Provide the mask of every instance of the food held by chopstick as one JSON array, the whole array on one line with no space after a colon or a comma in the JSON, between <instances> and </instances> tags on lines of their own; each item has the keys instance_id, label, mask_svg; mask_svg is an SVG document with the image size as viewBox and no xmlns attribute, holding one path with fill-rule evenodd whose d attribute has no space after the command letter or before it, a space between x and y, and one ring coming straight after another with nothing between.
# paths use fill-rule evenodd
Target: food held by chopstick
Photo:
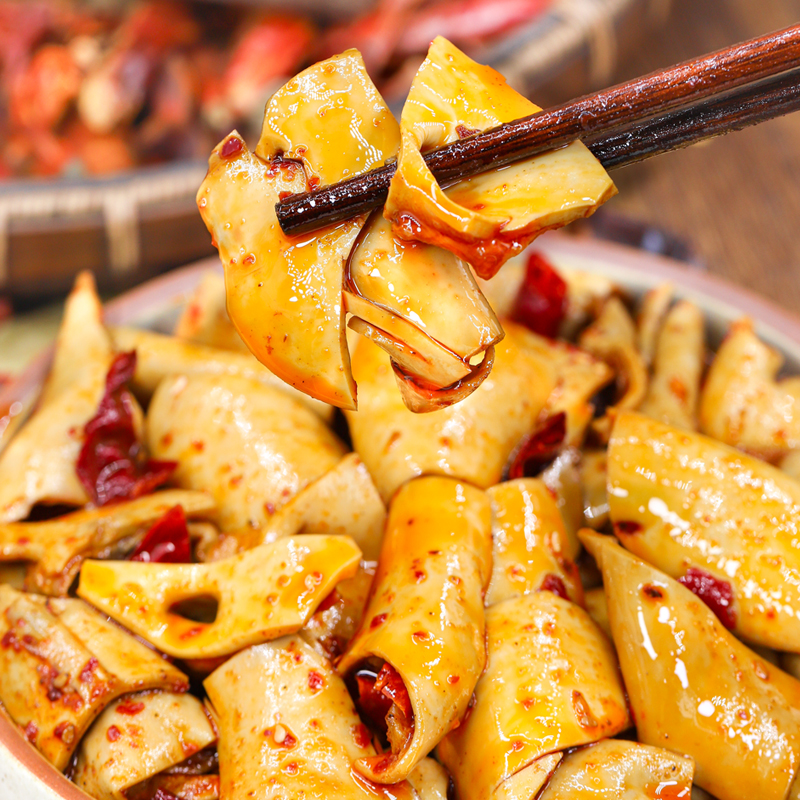
<instances>
[{"instance_id":1,"label":"food held by chopstick","mask_svg":"<svg viewBox=\"0 0 800 800\"><path fill-rule=\"evenodd\" d=\"M543 231L590 214L617 191L600 164L580 142L441 190L419 152L535 112L538 108L515 92L495 70L477 64L445 40L437 37L415 80L398 126L367 74L359 54L352 50L306 69L277 92L267 106L261 138L253 154L235 132L214 148L207 177L198 194L198 204L225 266L229 313L244 341L261 362L291 386L333 405L354 410L358 402L344 323L388 352L403 400L412 411L431 411L465 399L488 376L503 330L469 270L487 278ZM398 170L383 217L362 215L311 234L288 238L280 228L273 205L288 195L315 189L366 172L398 156Z\"/></svg>"}]
</instances>

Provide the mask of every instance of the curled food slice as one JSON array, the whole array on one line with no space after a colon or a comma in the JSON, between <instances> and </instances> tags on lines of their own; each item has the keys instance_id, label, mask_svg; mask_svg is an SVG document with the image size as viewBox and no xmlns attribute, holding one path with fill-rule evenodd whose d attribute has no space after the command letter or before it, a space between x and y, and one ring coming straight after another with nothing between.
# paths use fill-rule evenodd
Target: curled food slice
<instances>
[{"instance_id":1,"label":"curled food slice","mask_svg":"<svg viewBox=\"0 0 800 800\"><path fill-rule=\"evenodd\" d=\"M672 578L620 548L611 537L585 532L581 537L602 568L610 624L640 742L679 751L695 758L697 784L720 800L738 800L743 797L757 797L763 800L782 800L787 797L800 767L800 683L739 642L698 598ZM702 647L688 645L695 640L704 642Z\"/></svg>"},{"instance_id":2,"label":"curled food slice","mask_svg":"<svg viewBox=\"0 0 800 800\"><path fill-rule=\"evenodd\" d=\"M715 438L765 459L772 460L784 455L790 450L800 448L800 378L778 380L777 376L783 361L779 352L763 343L757 336L749 319L743 319L734 323L720 347L710 368L700 396L699 418L701 431Z\"/></svg>"},{"instance_id":3,"label":"curled food slice","mask_svg":"<svg viewBox=\"0 0 800 800\"><path fill-rule=\"evenodd\" d=\"M51 372L44 386L38 407L0 455L0 523L25 519L36 502L82 506L90 500L77 476L75 467L83 442L83 428L93 416L104 393L107 372L114 356L111 342L102 323L102 310L91 274L82 272L67 300Z\"/></svg>"},{"instance_id":4,"label":"curled food slice","mask_svg":"<svg viewBox=\"0 0 800 800\"><path fill-rule=\"evenodd\" d=\"M148 692L128 695L110 704L80 743L74 774L74 782L97 800L126 800L128 789L183 761L216 741L216 734L202 704L193 695L162 692Z\"/></svg>"},{"instance_id":5,"label":"curled food slice","mask_svg":"<svg viewBox=\"0 0 800 800\"><path fill-rule=\"evenodd\" d=\"M379 555L386 515L386 508L365 466L356 453L349 453L333 468L308 485L271 516L262 529L247 528L223 534L212 550L209 560L215 560L287 536L303 533L347 535L353 538L367 561L376 561Z\"/></svg>"},{"instance_id":6,"label":"curled food slice","mask_svg":"<svg viewBox=\"0 0 800 800\"><path fill-rule=\"evenodd\" d=\"M120 695L137 689L160 688L183 692L189 687L186 677L132 637L118 629L91 609L85 610L82 601L52 601L52 608L42 598L18 592L5 585L0 587L0 701L31 743L60 770L64 769L84 733L109 702Z\"/></svg>"},{"instance_id":7,"label":"curled food slice","mask_svg":"<svg viewBox=\"0 0 800 800\"><path fill-rule=\"evenodd\" d=\"M183 658L202 658L227 655L251 644L270 640L300 629L340 580L351 577L356 573L361 553L351 538L340 536L306 535L299 537L288 537L211 564L171 564L86 561L81 572L78 592L80 596L167 654ZM180 614L181 605L198 598L211 600L217 607L213 621L197 621Z\"/></svg>"},{"instance_id":8,"label":"curled food slice","mask_svg":"<svg viewBox=\"0 0 800 800\"><path fill-rule=\"evenodd\" d=\"M569 555L570 545L557 504L549 490L541 480L525 478L501 483L487 490L492 506L493 563L490 583L484 603L489 606L506 599L540 590L550 591L583 605L583 592L577 568Z\"/></svg>"},{"instance_id":9,"label":"curled food slice","mask_svg":"<svg viewBox=\"0 0 800 800\"><path fill-rule=\"evenodd\" d=\"M630 725L624 688L620 679L617 661L611 644L583 609L551 592L544 591L509 599L491 606L486 613L488 660L466 720L440 742L436 754L452 775L460 800L485 800L489 798L538 797L537 791L546 783L561 751L617 734Z\"/></svg>"},{"instance_id":10,"label":"curled food slice","mask_svg":"<svg viewBox=\"0 0 800 800\"><path fill-rule=\"evenodd\" d=\"M462 718L485 661L483 596L491 568L491 526L489 501L484 492L450 478L424 476L405 485L394 497L371 597L360 627L338 667L341 674L359 676L359 669L374 670L364 689L362 707L375 718L376 725L385 725L392 752L380 756L359 758L354 768L368 779L384 784L405 779L448 730Z\"/></svg>"},{"instance_id":11,"label":"curled food slice","mask_svg":"<svg viewBox=\"0 0 800 800\"><path fill-rule=\"evenodd\" d=\"M179 462L172 482L181 488L209 492L218 506L220 527L225 531L248 526L257 530L267 524L272 514L301 489L336 465L344 454L344 447L318 416L293 399L285 392L241 376L194 375L190 376L171 376L163 381L153 397L148 412L148 444L153 457Z\"/></svg>"},{"instance_id":12,"label":"curled food slice","mask_svg":"<svg viewBox=\"0 0 800 800\"><path fill-rule=\"evenodd\" d=\"M627 549L695 589L712 608L716 607L726 625L751 642L780 650L800 650L800 559L796 544L797 509L800 502L800 484L775 467L707 437L667 426L631 412L619 415L608 450L609 509L616 535Z\"/></svg>"},{"instance_id":13,"label":"curled food slice","mask_svg":"<svg viewBox=\"0 0 800 800\"><path fill-rule=\"evenodd\" d=\"M26 589L53 596L66 595L85 558L92 557L107 557L126 544L131 548L146 528L158 520L172 507L180 504L189 518L212 516L215 507L212 498L204 493L175 490L168 490L110 506L78 511L47 521L0 524L0 561L27 561Z\"/></svg>"},{"instance_id":14,"label":"curled food slice","mask_svg":"<svg viewBox=\"0 0 800 800\"><path fill-rule=\"evenodd\" d=\"M219 732L220 794L230 800L244 800L251 797L273 800L288 797L321 797L351 800L413 800L413 789L405 782L389 786L375 785L353 771L352 764L376 755L370 735L359 719L345 685L326 659L297 637L288 637L249 648L230 659L203 682Z\"/></svg>"},{"instance_id":15,"label":"curled food slice","mask_svg":"<svg viewBox=\"0 0 800 800\"><path fill-rule=\"evenodd\" d=\"M387 220L375 213L367 224L348 261L345 300L347 312L355 316L348 324L351 328L371 339L388 352L399 369L417 384L437 391L462 381L480 371L480 366L471 366L470 359L483 353L503 337L503 331L465 263L447 251L422 243L396 239ZM413 410L426 411L444 405L440 402L416 408L408 398L405 403ZM400 380L401 392L407 381ZM451 402L462 398L460 392Z\"/></svg>"},{"instance_id":16,"label":"curled food slice","mask_svg":"<svg viewBox=\"0 0 800 800\"><path fill-rule=\"evenodd\" d=\"M273 374L248 352L239 352L182 340L176 337L136 328L116 327L110 331L115 346L122 351L135 350L137 355L136 366L132 385L137 394L147 399L151 397L163 379L172 375L208 375L223 379L228 376L239 376L257 381L272 388L280 389L297 401L301 402L324 420L329 421L333 413L333 408L295 389Z\"/></svg>"},{"instance_id":17,"label":"curled food slice","mask_svg":"<svg viewBox=\"0 0 800 800\"><path fill-rule=\"evenodd\" d=\"M426 473L453 475L485 488L499 482L508 457L521 438L534 429L538 417L557 381L554 364L547 354L529 345L528 331L509 323L504 339L495 346L494 366L490 375L476 391L460 403L432 414L416 415L410 412L397 392L389 358L370 342L359 341L353 355L354 373L361 387L361 404L358 413L346 412L355 449L371 473L382 496L387 499L409 478Z\"/></svg>"},{"instance_id":18,"label":"curled food slice","mask_svg":"<svg viewBox=\"0 0 800 800\"><path fill-rule=\"evenodd\" d=\"M353 50L306 69L274 94L266 109L262 136L255 155L250 153L237 133L230 135L213 151L208 175L197 195L201 213L218 247L226 272L228 310L235 327L255 356L280 378L301 391L338 407L355 408L356 399L345 335L345 314L342 299L344 263L365 220L363 216L306 236L288 239L281 230L273 207L282 195L309 190L367 170L395 154L398 140L397 125L365 71L360 55Z\"/></svg>"},{"instance_id":19,"label":"curled food slice","mask_svg":"<svg viewBox=\"0 0 800 800\"><path fill-rule=\"evenodd\" d=\"M537 800L596 800L599 796L606 800L652 800L656 798L689 800L692 796L693 759L668 750L628 741L609 739L579 749L566 755Z\"/></svg>"},{"instance_id":20,"label":"curled food slice","mask_svg":"<svg viewBox=\"0 0 800 800\"><path fill-rule=\"evenodd\" d=\"M652 377L639 411L665 423L691 430L697 429L697 407L705 356L704 323L702 313L697 306L687 301L679 301L667 314L655 340Z\"/></svg>"},{"instance_id":21,"label":"curled food slice","mask_svg":"<svg viewBox=\"0 0 800 800\"><path fill-rule=\"evenodd\" d=\"M467 136L534 113L541 110L508 86L502 76L491 68L477 64L442 37L435 38L413 83L401 117L401 143L397 170L393 178L384 212L401 238L423 241L448 249L471 264L482 278L492 277L506 260L519 252L541 233L588 215L617 192L602 166L580 142L459 182L443 191L423 160L422 153Z\"/></svg>"},{"instance_id":22,"label":"curled food slice","mask_svg":"<svg viewBox=\"0 0 800 800\"><path fill-rule=\"evenodd\" d=\"M603 441L607 441L616 414L621 411L637 409L645 397L648 385L648 375L645 363L636 346L636 330L629 313L619 298L611 297L605 304L600 315L594 323L581 334L579 344L591 354L605 361L616 372L619 395L613 406L609 407L601 418L595 421L594 428Z\"/></svg>"}]
</instances>

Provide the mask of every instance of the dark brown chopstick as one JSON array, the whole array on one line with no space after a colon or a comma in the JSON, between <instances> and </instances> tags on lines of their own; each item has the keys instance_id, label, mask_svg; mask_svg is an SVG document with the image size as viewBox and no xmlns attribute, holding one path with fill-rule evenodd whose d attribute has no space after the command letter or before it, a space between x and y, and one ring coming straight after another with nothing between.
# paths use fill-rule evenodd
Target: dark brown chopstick
<instances>
[{"instance_id":1,"label":"dark brown chopstick","mask_svg":"<svg viewBox=\"0 0 800 800\"><path fill-rule=\"evenodd\" d=\"M584 140L607 167L618 167L795 110L792 97L799 78L791 72L780 85L765 80L800 66L800 24L651 74L461 140L425 154L426 163L442 185L566 145L577 139ZM394 163L311 193L294 195L275 205L279 221L286 234L299 234L370 211L384 203L395 167ZM781 103L759 102L759 93L778 93Z\"/></svg>"}]
</instances>

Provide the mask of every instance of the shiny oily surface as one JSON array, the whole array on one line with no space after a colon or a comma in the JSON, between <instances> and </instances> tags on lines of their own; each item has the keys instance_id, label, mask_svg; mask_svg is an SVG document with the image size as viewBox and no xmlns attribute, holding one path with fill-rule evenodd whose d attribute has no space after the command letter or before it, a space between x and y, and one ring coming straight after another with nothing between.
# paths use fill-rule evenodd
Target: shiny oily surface
<instances>
[{"instance_id":1,"label":"shiny oily surface","mask_svg":"<svg viewBox=\"0 0 800 800\"><path fill-rule=\"evenodd\" d=\"M74 777L75 783L97 800L126 800L126 790L138 783L178 764L196 752L216 742L216 734L201 702L191 695L161 692L131 694L109 705L82 740L78 752Z\"/></svg>"},{"instance_id":2,"label":"shiny oily surface","mask_svg":"<svg viewBox=\"0 0 800 800\"><path fill-rule=\"evenodd\" d=\"M587 215L616 193L616 188L600 164L580 142L458 183L443 191L426 165L420 152L450 143L463 136L529 115L541 109L510 88L499 72L474 62L441 36L433 40L427 56L414 79L401 118L401 147L384 212L401 238L420 240L446 248L468 261L482 278L492 277L507 259L518 253L543 231Z\"/></svg>"},{"instance_id":3,"label":"shiny oily surface","mask_svg":"<svg viewBox=\"0 0 800 800\"><path fill-rule=\"evenodd\" d=\"M528 332L512 323L506 323L506 337L496 346L494 368L484 383L464 401L432 414L415 414L408 410L398 392L388 357L370 342L359 341L353 355L354 374L360 386L360 410L356 413L346 412L354 447L372 475L383 498L389 499L396 489L412 477L427 473L459 476L485 489L498 482L509 455L522 436L531 430L556 381L552 359L527 345Z\"/></svg>"},{"instance_id":4,"label":"shiny oily surface","mask_svg":"<svg viewBox=\"0 0 800 800\"><path fill-rule=\"evenodd\" d=\"M318 416L280 390L241 376L180 375L169 377L161 383L152 400L147 415L148 447L154 458L179 462L172 483L184 489L209 492L218 507L217 520L223 530L251 527L256 529L265 526L273 514L301 489L336 465L345 453L344 446Z\"/></svg>"},{"instance_id":5,"label":"shiny oily surface","mask_svg":"<svg viewBox=\"0 0 800 800\"><path fill-rule=\"evenodd\" d=\"M609 739L588 746L566 755L537 800L692 800L693 762L691 758L663 749L628 741Z\"/></svg>"},{"instance_id":6,"label":"shiny oily surface","mask_svg":"<svg viewBox=\"0 0 800 800\"><path fill-rule=\"evenodd\" d=\"M360 759L353 766L362 774L381 783L405 779L448 730L462 718L485 662L483 596L491 571L491 512L487 494L465 483L446 477L419 477L398 490L390 506L384 542L371 596L359 629L337 668L344 676L372 657L388 663L398 672L408 692L413 715L413 734L401 750L386 757Z\"/></svg>"},{"instance_id":7,"label":"shiny oily surface","mask_svg":"<svg viewBox=\"0 0 800 800\"><path fill-rule=\"evenodd\" d=\"M546 485L540 479L518 479L493 486L487 490L492 506L493 565L490 584L484 602L488 606L507 599L539 590L547 580L558 579L571 600L583 606L583 589L577 568L568 555L569 543L562 518L555 500Z\"/></svg>"},{"instance_id":8,"label":"shiny oily surface","mask_svg":"<svg viewBox=\"0 0 800 800\"><path fill-rule=\"evenodd\" d=\"M608 450L609 510L618 537L629 550L677 579L690 567L700 568L733 587L736 632L749 640L779 650L800 649L800 530L800 485L775 467L702 435L673 428L635 413L619 415Z\"/></svg>"},{"instance_id":9,"label":"shiny oily surface","mask_svg":"<svg viewBox=\"0 0 800 800\"><path fill-rule=\"evenodd\" d=\"M140 562L86 561L81 572L77 594L165 653L181 658L201 658L228 655L248 646L299 630L339 581L354 576L362 554L351 538L341 536L304 535L284 538L210 564L152 564ZM218 608L213 622L198 622L170 610L175 603L201 597L210 597L217 601Z\"/></svg>"},{"instance_id":10,"label":"shiny oily surface","mask_svg":"<svg viewBox=\"0 0 800 800\"><path fill-rule=\"evenodd\" d=\"M496 603L486 611L488 662L475 690L475 696L468 718L438 745L437 755L450 772L461 800L476 800L504 796L503 784L513 777L516 782L527 768L537 772L537 761L548 754L616 735L630 726L627 704L615 653L609 641L582 608L546 590ZM530 796L545 783L546 773Z\"/></svg>"},{"instance_id":11,"label":"shiny oily surface","mask_svg":"<svg viewBox=\"0 0 800 800\"><path fill-rule=\"evenodd\" d=\"M265 800L281 800L286 797L335 797L344 800L415 800L411 786L405 782L393 785L374 785L352 770L352 763L376 755L370 736L358 716L344 682L335 672L328 661L297 637L286 637L239 652L208 677L204 683L219 732L220 792L223 797L256 796ZM261 739L260 747L253 747L250 738L253 734Z\"/></svg>"},{"instance_id":12,"label":"shiny oily surface","mask_svg":"<svg viewBox=\"0 0 800 800\"><path fill-rule=\"evenodd\" d=\"M800 682L763 660L726 630L711 611L696 596L673 579L622 549L610 538L591 533L583 535L583 541L601 565L612 631L640 742L674 749L695 758L695 782L720 800L739 800L743 797L757 797L763 800L785 800L800 765Z\"/></svg>"}]
</instances>

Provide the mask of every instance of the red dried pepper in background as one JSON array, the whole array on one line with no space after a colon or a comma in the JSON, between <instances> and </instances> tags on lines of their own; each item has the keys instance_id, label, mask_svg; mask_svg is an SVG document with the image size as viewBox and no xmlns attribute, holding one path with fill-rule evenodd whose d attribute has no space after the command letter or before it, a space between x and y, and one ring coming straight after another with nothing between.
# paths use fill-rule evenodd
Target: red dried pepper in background
<instances>
[{"instance_id":1,"label":"red dried pepper in background","mask_svg":"<svg viewBox=\"0 0 800 800\"><path fill-rule=\"evenodd\" d=\"M93 503L98 506L136 498L149 493L167 481L177 466L176 462L148 460L136 435L133 423L133 400L127 385L134 375L136 364L136 352L119 354L112 363L107 375L105 392L95 415L84 427L85 440L76 464L77 475Z\"/></svg>"},{"instance_id":2,"label":"red dried pepper in background","mask_svg":"<svg viewBox=\"0 0 800 800\"><path fill-rule=\"evenodd\" d=\"M525 276L516 299L511 315L512 319L537 334L551 338L556 337L567 310L567 284L550 263L541 254L533 253L527 262Z\"/></svg>"},{"instance_id":3,"label":"red dried pepper in background","mask_svg":"<svg viewBox=\"0 0 800 800\"><path fill-rule=\"evenodd\" d=\"M535 477L558 455L566 436L566 415L563 411L549 417L530 435L524 439L518 447L508 471L508 479L512 480L524 477Z\"/></svg>"},{"instance_id":4,"label":"red dried pepper in background","mask_svg":"<svg viewBox=\"0 0 800 800\"><path fill-rule=\"evenodd\" d=\"M185 514L182 506L178 505L170 509L158 520L152 525L128 560L135 561L140 561L152 563L191 563L191 557L190 538Z\"/></svg>"}]
</instances>

